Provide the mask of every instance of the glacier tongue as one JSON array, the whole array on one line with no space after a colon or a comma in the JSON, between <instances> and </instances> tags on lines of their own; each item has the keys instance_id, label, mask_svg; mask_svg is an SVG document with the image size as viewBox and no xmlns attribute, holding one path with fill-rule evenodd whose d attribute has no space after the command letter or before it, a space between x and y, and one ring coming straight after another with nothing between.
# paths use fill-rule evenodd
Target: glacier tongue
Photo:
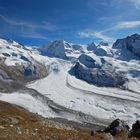
<instances>
[{"instance_id":1,"label":"glacier tongue","mask_svg":"<svg viewBox=\"0 0 140 140\"><path fill-rule=\"evenodd\" d=\"M68 73L72 65L72 64L62 60L53 58L57 64L59 69L59 71L52 71L49 75L49 76L43 79L37 81L28 85L28 87L36 90L42 94L43 95L49 98L57 104L58 104L65 107L66 108L76 111L81 112L88 115L93 116L96 118L96 122L100 123L99 119L100 120L104 121L102 122L107 122L111 119L112 120L116 118L119 118L130 121L134 121L136 119L140 116L139 111L139 107L140 95L136 93L115 88L107 88L97 87L89 84L83 81L77 79L73 76L69 74ZM67 119L73 119L69 117L71 116L67 116ZM93 123L89 118L88 122Z\"/></svg>"}]
</instances>

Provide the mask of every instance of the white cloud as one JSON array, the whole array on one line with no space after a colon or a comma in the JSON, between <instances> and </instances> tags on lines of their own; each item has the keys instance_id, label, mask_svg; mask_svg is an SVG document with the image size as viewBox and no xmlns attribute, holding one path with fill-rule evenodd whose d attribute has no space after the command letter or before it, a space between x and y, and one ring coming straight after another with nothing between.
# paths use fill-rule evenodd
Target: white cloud
<instances>
[{"instance_id":1,"label":"white cloud","mask_svg":"<svg viewBox=\"0 0 140 140\"><path fill-rule=\"evenodd\" d=\"M98 38L103 40L106 41L112 42L113 39L112 38L102 34L101 32L94 32L93 35Z\"/></svg>"},{"instance_id":2,"label":"white cloud","mask_svg":"<svg viewBox=\"0 0 140 140\"><path fill-rule=\"evenodd\" d=\"M56 25L53 24L47 21L43 21L43 26L45 26L47 30L52 31L56 31L57 29Z\"/></svg>"},{"instance_id":3,"label":"white cloud","mask_svg":"<svg viewBox=\"0 0 140 140\"><path fill-rule=\"evenodd\" d=\"M103 34L101 33L103 32L80 32L78 33L81 38L92 38L92 37L100 39L105 41L112 42L114 41L114 39Z\"/></svg>"},{"instance_id":4,"label":"white cloud","mask_svg":"<svg viewBox=\"0 0 140 140\"><path fill-rule=\"evenodd\" d=\"M125 22L121 22L116 25L115 28L119 29L126 28L134 28L138 26L140 26L140 21L123 21Z\"/></svg>"},{"instance_id":5,"label":"white cloud","mask_svg":"<svg viewBox=\"0 0 140 140\"><path fill-rule=\"evenodd\" d=\"M77 34L81 37L79 38L90 38L91 37L91 33L85 32L80 32Z\"/></svg>"},{"instance_id":6,"label":"white cloud","mask_svg":"<svg viewBox=\"0 0 140 140\"><path fill-rule=\"evenodd\" d=\"M100 32L105 33L110 31L114 31L122 29L132 29L137 27L140 26L140 20L136 21L123 21L119 22L115 25L105 29Z\"/></svg>"},{"instance_id":7,"label":"white cloud","mask_svg":"<svg viewBox=\"0 0 140 140\"><path fill-rule=\"evenodd\" d=\"M15 20L2 15L0 15L0 18L5 22L9 24L14 26L18 26L27 28L36 29L44 29L48 31L54 31L58 28L56 26L49 22L45 21L44 21L41 23L40 24L28 22L29 21L24 21L20 20L22 21L18 20Z\"/></svg>"},{"instance_id":8,"label":"white cloud","mask_svg":"<svg viewBox=\"0 0 140 140\"><path fill-rule=\"evenodd\" d=\"M114 31L122 29L129 29L138 28L136 27L140 26L140 20L136 20L138 21L123 21L119 22L113 26L110 27L103 30L102 29L102 33L104 33L110 31Z\"/></svg>"},{"instance_id":9,"label":"white cloud","mask_svg":"<svg viewBox=\"0 0 140 140\"><path fill-rule=\"evenodd\" d=\"M35 33L33 34L24 34L22 35L23 37L37 39L47 40L49 39L45 36L41 34Z\"/></svg>"},{"instance_id":10,"label":"white cloud","mask_svg":"<svg viewBox=\"0 0 140 140\"><path fill-rule=\"evenodd\" d=\"M125 21L119 22L115 25L109 28L107 28L99 32L93 31L90 29L91 30L86 30L78 33L81 38L94 38L92 37L100 39L105 41L112 42L116 39L109 37L106 35L105 34L111 31L117 31L123 29L132 29L137 27L140 26L140 22L139 20L137 21Z\"/></svg>"},{"instance_id":11,"label":"white cloud","mask_svg":"<svg viewBox=\"0 0 140 140\"><path fill-rule=\"evenodd\" d=\"M134 4L136 8L136 9L140 10L140 0L131 0Z\"/></svg>"},{"instance_id":12,"label":"white cloud","mask_svg":"<svg viewBox=\"0 0 140 140\"><path fill-rule=\"evenodd\" d=\"M48 40L49 39L45 36L47 35L42 34L40 30L46 30L51 32L56 30L57 29L55 25L54 25L49 22L45 21L39 24L35 23L33 23L26 21L20 21L9 18L2 15L0 15L0 19L1 19L8 24L14 26L18 27L16 31L16 33L21 34L19 35L27 38L31 38L38 39Z\"/></svg>"},{"instance_id":13,"label":"white cloud","mask_svg":"<svg viewBox=\"0 0 140 140\"><path fill-rule=\"evenodd\" d=\"M33 28L35 27L35 25L28 22L21 21L17 21L9 18L2 15L0 15L0 18L5 22L11 25L15 26L19 26L24 27L22 26L26 27Z\"/></svg>"}]
</instances>

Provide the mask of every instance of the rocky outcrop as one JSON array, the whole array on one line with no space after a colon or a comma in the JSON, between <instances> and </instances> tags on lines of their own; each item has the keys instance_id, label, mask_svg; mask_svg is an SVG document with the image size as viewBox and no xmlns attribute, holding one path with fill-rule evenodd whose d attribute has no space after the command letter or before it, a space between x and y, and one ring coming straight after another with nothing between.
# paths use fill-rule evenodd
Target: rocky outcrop
<instances>
[{"instance_id":1,"label":"rocky outcrop","mask_svg":"<svg viewBox=\"0 0 140 140\"><path fill-rule=\"evenodd\" d=\"M90 133L89 129L84 128L84 125L82 128L76 124L74 126L71 122L64 120L44 118L40 116L37 114L32 113L20 107L6 102L0 101L0 139L3 140L32 140L30 139L39 140L47 140L45 139L53 140L57 139L58 140L64 140L68 139L71 140L140 140L137 138L130 138L128 137L128 133L123 133L120 135L121 132L116 133L116 135L112 136L108 131L106 132L100 130L90 134ZM120 120L116 120L111 123L110 127L113 128L120 126L124 126L124 122ZM111 127L113 126L115 126L115 127ZM133 127L136 128L138 127Z\"/></svg>"},{"instance_id":2,"label":"rocky outcrop","mask_svg":"<svg viewBox=\"0 0 140 140\"><path fill-rule=\"evenodd\" d=\"M93 42L87 46L87 50L90 51L94 51L96 48L96 46L94 42Z\"/></svg>"},{"instance_id":3,"label":"rocky outcrop","mask_svg":"<svg viewBox=\"0 0 140 140\"><path fill-rule=\"evenodd\" d=\"M105 46L109 44L106 44L100 45L103 43L99 44L95 50L94 51L95 54L99 56L109 56L109 57L113 56L112 52L111 51L111 46Z\"/></svg>"},{"instance_id":4,"label":"rocky outcrop","mask_svg":"<svg viewBox=\"0 0 140 140\"><path fill-rule=\"evenodd\" d=\"M129 129L130 129L126 122L123 121L119 119L114 120L107 128L105 128L104 132L107 133L112 133L110 134L114 136L122 132L124 132L129 133Z\"/></svg>"},{"instance_id":5,"label":"rocky outcrop","mask_svg":"<svg viewBox=\"0 0 140 140\"><path fill-rule=\"evenodd\" d=\"M99 45L104 46L109 46L108 42L102 41L99 43Z\"/></svg>"},{"instance_id":6,"label":"rocky outcrop","mask_svg":"<svg viewBox=\"0 0 140 140\"><path fill-rule=\"evenodd\" d=\"M36 60L33 57L31 57L36 55L33 51L18 43L14 41L0 39L0 91L5 92L11 92L14 90L16 90L24 86L24 84L25 84L30 81L41 78L47 75L47 71L45 65L42 63Z\"/></svg>"},{"instance_id":7,"label":"rocky outcrop","mask_svg":"<svg viewBox=\"0 0 140 140\"><path fill-rule=\"evenodd\" d=\"M135 138L134 139L138 138L139 140L140 136L140 120L138 120L132 125L132 129L130 131L130 128L128 124L124 121L119 119L117 119L115 120L107 127L102 131L101 130L102 134L104 132L108 134L109 132L113 137L114 135L116 139L120 137L118 137L119 135L122 139L123 137L125 138L126 136L126 139L132 138L131 139ZM96 133L95 131L94 133Z\"/></svg>"},{"instance_id":8,"label":"rocky outcrop","mask_svg":"<svg viewBox=\"0 0 140 140\"><path fill-rule=\"evenodd\" d=\"M137 120L132 126L132 128L131 132L130 137L135 137L140 138L140 120Z\"/></svg>"},{"instance_id":9,"label":"rocky outcrop","mask_svg":"<svg viewBox=\"0 0 140 140\"><path fill-rule=\"evenodd\" d=\"M11 92L21 88L22 87L28 82L30 82L30 81L38 79L43 77L46 76L47 72L45 66L41 65L42 64L34 65L35 66L31 65L27 66L28 67L22 66L7 66L3 64L1 64L0 67L0 73L1 77L0 82L0 91L5 92Z\"/></svg>"},{"instance_id":10,"label":"rocky outcrop","mask_svg":"<svg viewBox=\"0 0 140 140\"><path fill-rule=\"evenodd\" d=\"M96 139L89 135L91 134L86 130L82 129L75 124L75 126L72 125L69 121L56 119L51 119L44 118L36 114L34 114L18 106L4 102L0 101L0 139L3 140L98 140L100 139L100 135L96 136ZM111 140L106 138L108 138L105 135L105 139L101 139L104 140ZM104 138L104 135L102 135L103 136Z\"/></svg>"},{"instance_id":11,"label":"rocky outcrop","mask_svg":"<svg viewBox=\"0 0 140 140\"><path fill-rule=\"evenodd\" d=\"M117 72L115 67L110 63L105 60L104 58L100 58L93 54L90 55L82 54L79 58L78 60L72 69L73 73L76 77L85 81L92 84L99 86L103 86L118 87L122 86L125 82L126 80L121 73Z\"/></svg>"}]
</instances>

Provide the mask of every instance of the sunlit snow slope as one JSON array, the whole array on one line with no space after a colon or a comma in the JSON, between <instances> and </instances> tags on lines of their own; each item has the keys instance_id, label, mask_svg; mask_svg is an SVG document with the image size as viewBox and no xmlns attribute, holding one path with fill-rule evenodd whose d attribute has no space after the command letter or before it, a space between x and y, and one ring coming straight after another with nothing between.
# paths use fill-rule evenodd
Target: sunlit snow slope
<instances>
[{"instance_id":1,"label":"sunlit snow slope","mask_svg":"<svg viewBox=\"0 0 140 140\"><path fill-rule=\"evenodd\" d=\"M140 116L139 110L140 108L139 104L140 98L140 94L135 93L115 88L100 88L89 84L85 82L75 78L75 77L68 74L68 70L69 71L71 67L71 63L69 63L65 61L57 59L52 59L53 63L55 60L55 64L58 69L56 72L56 70L51 72L48 77L45 78L37 81L28 85L28 87L32 88L36 90L45 96L48 97L56 103L67 108L77 111L80 111L84 113L89 115L94 116L99 119L105 120L105 121L110 119L119 118L126 120L135 120L139 118Z\"/></svg>"}]
</instances>

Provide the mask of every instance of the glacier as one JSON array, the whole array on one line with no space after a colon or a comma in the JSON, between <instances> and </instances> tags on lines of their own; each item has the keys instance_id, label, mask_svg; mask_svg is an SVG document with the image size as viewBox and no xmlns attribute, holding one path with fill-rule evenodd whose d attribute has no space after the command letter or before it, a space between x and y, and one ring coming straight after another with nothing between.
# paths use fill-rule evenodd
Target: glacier
<instances>
[{"instance_id":1,"label":"glacier","mask_svg":"<svg viewBox=\"0 0 140 140\"><path fill-rule=\"evenodd\" d=\"M34 63L38 62L44 65L47 72L46 76L35 80L29 81L24 88L12 93L0 93L0 100L6 101L23 107L30 111L49 118L61 118L82 123L83 124L94 124L105 126L109 124L111 120L118 118L127 121L131 124L140 118L140 70L139 45L140 35L136 34L117 41L112 46L106 42L102 42L97 45L94 42L89 45L77 45L61 40L54 41L45 46L38 49L33 49L27 46L24 47L14 42L5 45L5 40L0 40L1 51L0 56L2 58L6 58L4 62L5 65L10 66L22 65L27 66L29 61L32 59ZM9 80L5 75L4 80ZM21 48L14 47L19 45ZM4 44L7 49L4 49ZM24 57L21 57L21 53ZM1 81L3 77L1 76Z\"/></svg>"}]
</instances>

